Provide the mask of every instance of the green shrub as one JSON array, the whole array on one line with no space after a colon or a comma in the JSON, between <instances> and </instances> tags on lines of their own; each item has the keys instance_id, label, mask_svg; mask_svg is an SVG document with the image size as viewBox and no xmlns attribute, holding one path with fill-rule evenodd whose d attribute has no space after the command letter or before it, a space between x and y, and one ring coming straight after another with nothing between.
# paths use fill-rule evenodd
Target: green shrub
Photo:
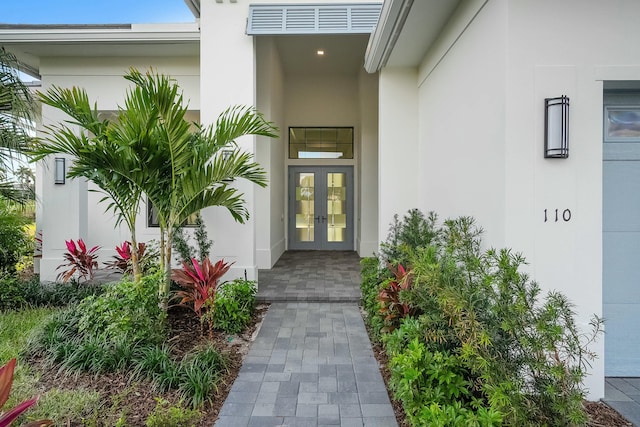
<instances>
[{"instance_id":1,"label":"green shrub","mask_svg":"<svg viewBox=\"0 0 640 427\"><path fill-rule=\"evenodd\" d=\"M380 304L378 297L381 285L390 275L389 270L380 268L380 261L374 257L370 257L361 259L361 273L362 279L361 284L362 306L366 313L365 321L369 327L371 335L371 339L378 343L381 339L381 331L384 326L384 318L380 312Z\"/></svg>"},{"instance_id":2,"label":"green shrub","mask_svg":"<svg viewBox=\"0 0 640 427\"><path fill-rule=\"evenodd\" d=\"M197 424L201 417L201 413L196 410L182 407L182 404L175 405L171 405L170 402L160 398L156 398L156 405L153 411L148 417L146 421L146 427L192 427Z\"/></svg>"},{"instance_id":3,"label":"green shrub","mask_svg":"<svg viewBox=\"0 0 640 427\"><path fill-rule=\"evenodd\" d=\"M415 316L402 318L396 330L383 336L392 369L391 387L395 397L401 401L413 425L466 425L561 426L582 424L587 420L581 403L585 395L582 384L589 361L594 355L586 347L599 333L601 321L593 318L591 334L585 334L576 327L571 303L556 291L542 297L539 286L520 270L525 258L508 250L482 250L481 229L468 216L446 221L439 227L433 213L427 218L413 210L401 221L395 220L389 240L383 244L379 263L390 261L393 268L401 261L411 276L411 286L400 291L395 300ZM380 273L376 281L372 267L363 274L363 300L368 313L373 309L373 282L382 286L386 273Z\"/></svg>"},{"instance_id":4,"label":"green shrub","mask_svg":"<svg viewBox=\"0 0 640 427\"><path fill-rule=\"evenodd\" d=\"M214 304L214 324L215 328L229 334L236 334L242 331L250 321L255 305L256 286L254 281L249 281L238 279L230 282L226 282L218 287Z\"/></svg>"},{"instance_id":5,"label":"green shrub","mask_svg":"<svg viewBox=\"0 0 640 427\"><path fill-rule=\"evenodd\" d=\"M89 285L85 284L81 285L74 281L70 281L66 283L55 283L51 282L43 283L39 283L39 278L35 276L28 280L21 280L15 275L4 272L0 272L0 310L17 309L27 306L33 307L44 306L51 306L58 307L77 304L88 296L98 295L103 292L103 285Z\"/></svg>"},{"instance_id":6,"label":"green shrub","mask_svg":"<svg viewBox=\"0 0 640 427\"><path fill-rule=\"evenodd\" d=\"M40 283L39 278L36 276L30 280L22 283L25 289L27 302L32 306L49 306L60 307L79 304L83 300L88 297L101 295L105 290L105 286L98 284L79 283L72 280L66 283L46 282Z\"/></svg>"},{"instance_id":7,"label":"green shrub","mask_svg":"<svg viewBox=\"0 0 640 427\"><path fill-rule=\"evenodd\" d=\"M15 208L9 205L4 199L0 199L0 271L4 270L13 273L16 271L16 265L23 255L33 254L34 242L27 232L25 225L30 221Z\"/></svg>"},{"instance_id":8,"label":"green shrub","mask_svg":"<svg viewBox=\"0 0 640 427\"><path fill-rule=\"evenodd\" d=\"M151 346L138 349L132 359L134 377L147 379L153 382L155 387L162 393L173 389L178 389L184 399L191 403L194 408L199 406L210 398L217 385L222 373L227 370L227 362L225 358L214 346L210 344L186 354L181 360L176 361L172 358L170 348L165 345L159 346Z\"/></svg>"},{"instance_id":9,"label":"green shrub","mask_svg":"<svg viewBox=\"0 0 640 427\"><path fill-rule=\"evenodd\" d=\"M78 328L83 335L101 337L105 342L110 343L126 338L131 343L160 343L164 338L164 311L160 308L157 294L158 284L163 278L161 272L153 275L144 277L140 283L132 282L125 280L108 286L104 294L96 297L88 297L81 302L77 309L80 314Z\"/></svg>"},{"instance_id":10,"label":"green shrub","mask_svg":"<svg viewBox=\"0 0 640 427\"><path fill-rule=\"evenodd\" d=\"M437 228L437 215L431 211L426 217L419 209L411 209L407 213L400 221L397 214L394 216L394 220L390 227L389 234L386 241L381 243L380 248L380 257L384 266L388 261L394 265L402 264L406 265L412 252L417 248L426 247L439 240L439 231Z\"/></svg>"},{"instance_id":11,"label":"green shrub","mask_svg":"<svg viewBox=\"0 0 640 427\"><path fill-rule=\"evenodd\" d=\"M181 362L179 368L180 378L179 389L184 397L188 398L194 408L202 405L205 401L209 401L213 393L217 388L217 384L222 372L226 369L227 363L225 359L213 345L209 344L203 348L185 356Z\"/></svg>"},{"instance_id":12,"label":"green shrub","mask_svg":"<svg viewBox=\"0 0 640 427\"><path fill-rule=\"evenodd\" d=\"M64 369L96 372L106 372L119 370L127 367L134 357L138 348L159 344L164 338L164 313L158 306L157 284L163 275L146 276L139 284L124 281L106 286L105 293L99 296L90 296L77 305L61 312L51 318L30 340L29 353L42 355L50 364L60 364Z\"/></svg>"},{"instance_id":13,"label":"green shrub","mask_svg":"<svg viewBox=\"0 0 640 427\"><path fill-rule=\"evenodd\" d=\"M25 288L15 275L10 274L6 272L0 271L0 310L18 309L27 305L27 295L25 291Z\"/></svg>"},{"instance_id":14,"label":"green shrub","mask_svg":"<svg viewBox=\"0 0 640 427\"><path fill-rule=\"evenodd\" d=\"M186 227L182 226L175 229L173 237L173 248L177 256L177 261L190 263L193 258L202 261L209 256L213 242L209 240L205 224L199 212L195 217L195 221L194 226L188 228L194 229L193 236L195 240L195 247L190 244L190 236L184 232Z\"/></svg>"}]
</instances>

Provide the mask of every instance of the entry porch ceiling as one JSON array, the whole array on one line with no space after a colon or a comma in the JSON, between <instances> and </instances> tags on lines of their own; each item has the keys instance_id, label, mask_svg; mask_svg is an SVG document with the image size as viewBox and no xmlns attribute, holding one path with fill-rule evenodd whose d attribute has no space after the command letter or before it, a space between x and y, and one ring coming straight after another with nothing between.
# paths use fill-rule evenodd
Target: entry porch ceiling
<instances>
[{"instance_id":1,"label":"entry porch ceiling","mask_svg":"<svg viewBox=\"0 0 640 427\"><path fill-rule=\"evenodd\" d=\"M279 53L285 75L357 75L363 67L365 52L369 37L368 33L365 35L310 35L288 36L273 36ZM324 51L324 55L317 55L318 50Z\"/></svg>"}]
</instances>

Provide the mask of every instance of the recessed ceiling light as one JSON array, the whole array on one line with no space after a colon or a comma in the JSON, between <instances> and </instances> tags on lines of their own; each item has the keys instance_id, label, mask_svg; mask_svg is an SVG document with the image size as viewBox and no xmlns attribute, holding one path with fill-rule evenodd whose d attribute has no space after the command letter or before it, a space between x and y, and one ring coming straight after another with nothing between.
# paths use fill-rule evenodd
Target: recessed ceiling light
<instances>
[{"instance_id":1,"label":"recessed ceiling light","mask_svg":"<svg viewBox=\"0 0 640 427\"><path fill-rule=\"evenodd\" d=\"M317 50L317 55L319 56L323 56L325 53L325 51L323 50Z\"/></svg>"}]
</instances>

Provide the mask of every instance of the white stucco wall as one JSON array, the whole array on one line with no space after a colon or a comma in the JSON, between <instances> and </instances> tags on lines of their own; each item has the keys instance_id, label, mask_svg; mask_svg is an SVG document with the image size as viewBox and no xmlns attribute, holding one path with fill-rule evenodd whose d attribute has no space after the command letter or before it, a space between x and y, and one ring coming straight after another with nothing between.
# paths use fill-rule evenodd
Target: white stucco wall
<instances>
[{"instance_id":1,"label":"white stucco wall","mask_svg":"<svg viewBox=\"0 0 640 427\"><path fill-rule=\"evenodd\" d=\"M359 119L360 134L358 150L359 156L358 180L359 184L358 204L360 207L357 224L357 234L356 249L361 257L372 256L378 249L378 182L377 178L378 164L378 76L365 73L363 69L358 77L358 85L360 121Z\"/></svg>"},{"instance_id":2,"label":"white stucco wall","mask_svg":"<svg viewBox=\"0 0 640 427\"><path fill-rule=\"evenodd\" d=\"M53 185L53 166L38 164L37 175L40 188L38 195L39 214L37 220L37 228L43 232L43 255L40 266L41 280L54 280L57 274L55 270L63 261L62 254L66 251L65 240L83 238L88 246L100 245L99 262L107 262L115 252L115 246L130 238L126 228L116 229L112 214L104 214L106 204L97 204L102 195L86 191L95 188L93 184L77 179L68 179L64 185ZM51 85L66 87L76 86L85 89L91 102L96 102L99 110L116 110L118 105L123 103L129 82L122 78L131 66L145 71L152 66L156 71L170 75L177 80L184 93L185 99L190 101L190 108L196 110L200 108L199 75L199 59L194 57L171 58L149 57L118 57L102 58L86 57L82 58L42 58L40 70L43 84L42 91L46 91ZM144 206L141 206L141 215L137 223L139 242L158 238L157 229L147 227ZM59 123L68 118L62 112L47 106L42 106L42 120L44 125ZM67 159L67 170L70 165L71 159Z\"/></svg>"},{"instance_id":3,"label":"white stucco wall","mask_svg":"<svg viewBox=\"0 0 640 427\"><path fill-rule=\"evenodd\" d=\"M201 42L200 46L201 78L201 120L204 125L214 123L220 113L230 106L237 105L256 105L254 39L245 35L246 19L248 12L248 4L244 2L234 3L205 0L201 2ZM213 224L213 231L210 235L214 241L212 257L216 259L222 258L235 263L225 278L243 277L245 273L249 280L257 278L257 264L255 251L256 235L256 186L248 182L238 181L235 185L243 192L250 218L245 224L236 223L226 209L215 207L204 210L202 214L207 224ZM251 153L256 153L256 137L246 136L237 141L240 147Z\"/></svg>"},{"instance_id":4,"label":"white stucco wall","mask_svg":"<svg viewBox=\"0 0 640 427\"><path fill-rule=\"evenodd\" d=\"M600 2L596 0L559 2L544 0L533 4L526 1L508 2L508 104L507 138L509 142L507 183L507 241L512 245L524 248L531 263L534 278L546 289L560 289L575 303L581 325L585 325L592 314L602 315L602 142L603 80L640 80L640 50L629 48L629 41L640 38L640 29L635 18L640 14L640 3L631 1ZM570 97L570 158L557 161L542 158L544 120L543 101L545 97L555 97L563 94ZM605 335L592 347L600 356L593 364L587 385L593 398L604 396L604 351ZM555 221L555 209L571 212L571 221ZM553 218L544 223L544 209L553 214Z\"/></svg>"},{"instance_id":5,"label":"white stucco wall","mask_svg":"<svg viewBox=\"0 0 640 427\"><path fill-rule=\"evenodd\" d=\"M417 207L419 191L419 172L420 164L418 154L418 109L417 68L385 68L380 71L379 80L379 117L378 178L378 239L383 242L388 236L389 227L395 214L401 215L409 209Z\"/></svg>"},{"instance_id":6,"label":"white stucco wall","mask_svg":"<svg viewBox=\"0 0 640 427\"><path fill-rule=\"evenodd\" d=\"M506 40L504 6L497 3L489 4L457 41L442 61L425 76L425 63L420 71L418 83L419 105L419 147L417 153L420 163L417 173L419 191L415 206L426 212L432 210L438 213L442 219L464 215L473 216L486 231L487 240L500 244L504 241L505 135L505 56Z\"/></svg>"},{"instance_id":7,"label":"white stucco wall","mask_svg":"<svg viewBox=\"0 0 640 427\"><path fill-rule=\"evenodd\" d=\"M416 205L424 210L435 210L443 217L473 215L485 230L485 246L510 247L524 254L530 264L523 268L546 290L560 290L575 303L579 325L585 329L592 314L602 315L602 108L603 80L640 80L640 49L630 49L630 40L640 39L640 30L635 19L640 13L640 3L629 1L565 1L490 0L475 14L464 14L466 7L478 7L481 2L463 3L424 58L417 73L410 69L382 69L380 81L380 227L384 230L392 211L401 212ZM544 97L570 96L570 156L567 160L543 159L544 131ZM604 397L604 335L591 347L598 355L585 382L591 399ZM395 166L394 153L417 153L415 163L403 163L404 172ZM569 221L562 220L562 214L567 208L572 213ZM472 17L468 25L460 25L464 16ZM555 209L560 212L560 221L555 221ZM406 169L419 172L410 177ZM544 221L544 209L548 211L548 221Z\"/></svg>"},{"instance_id":8,"label":"white stucco wall","mask_svg":"<svg viewBox=\"0 0 640 427\"><path fill-rule=\"evenodd\" d=\"M257 79L256 83L257 91L257 107L267 120L274 122L280 129L278 139L258 138L256 148L256 160L268 171L269 183L267 188L258 188L256 194L256 204L259 208L256 217L256 252L258 268L268 269L272 267L285 249L286 245L285 238L286 218L284 210L284 203L286 179L284 161L287 132L283 125L284 121L284 78L281 61L273 38L269 37L256 37Z\"/></svg>"}]
</instances>

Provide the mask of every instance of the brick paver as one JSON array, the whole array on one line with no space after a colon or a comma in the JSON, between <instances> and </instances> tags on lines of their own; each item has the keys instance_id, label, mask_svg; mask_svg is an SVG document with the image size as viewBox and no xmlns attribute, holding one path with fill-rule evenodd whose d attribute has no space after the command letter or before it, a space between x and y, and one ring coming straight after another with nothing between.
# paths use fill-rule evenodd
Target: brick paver
<instances>
[{"instance_id":1,"label":"brick paver","mask_svg":"<svg viewBox=\"0 0 640 427\"><path fill-rule=\"evenodd\" d=\"M256 338L222 408L216 427L273 426L368 426L398 426L357 304L352 303L300 302L277 302L271 304Z\"/></svg>"},{"instance_id":2,"label":"brick paver","mask_svg":"<svg viewBox=\"0 0 640 427\"><path fill-rule=\"evenodd\" d=\"M605 384L605 395L604 402L612 407L635 426L640 426L640 378L607 377Z\"/></svg>"}]
</instances>

